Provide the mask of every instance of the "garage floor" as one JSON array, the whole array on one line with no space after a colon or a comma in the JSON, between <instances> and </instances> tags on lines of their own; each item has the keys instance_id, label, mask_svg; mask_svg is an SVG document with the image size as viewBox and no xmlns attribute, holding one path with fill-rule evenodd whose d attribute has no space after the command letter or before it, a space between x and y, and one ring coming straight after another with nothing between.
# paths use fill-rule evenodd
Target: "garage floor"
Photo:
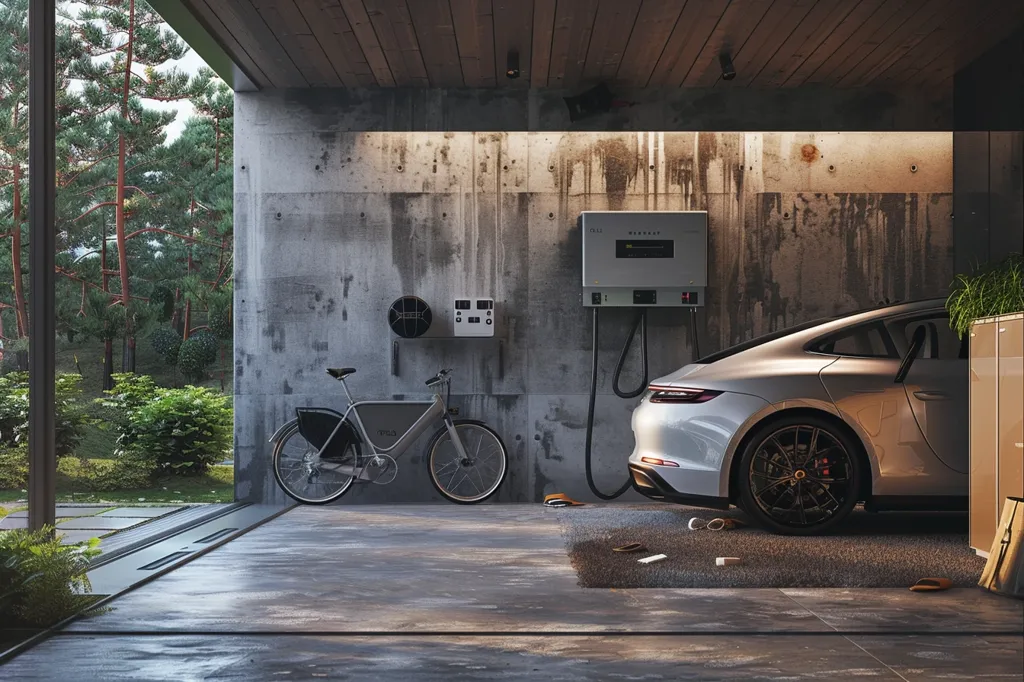
<instances>
[{"instance_id":1,"label":"garage floor","mask_svg":"<svg viewBox=\"0 0 1024 682\"><path fill-rule=\"evenodd\" d=\"M15 679L65 679L72 669L76 680L161 679L375 679L379 680L532 679L570 680L595 678L680 679L868 678L890 680L980 677L1018 679L1024 674L1024 603L966 588L921 596L902 589L583 589L569 561L558 518L562 510L531 506L451 506L298 508L114 602L112 610L78 623L0 668L0 677Z\"/></svg>"}]
</instances>

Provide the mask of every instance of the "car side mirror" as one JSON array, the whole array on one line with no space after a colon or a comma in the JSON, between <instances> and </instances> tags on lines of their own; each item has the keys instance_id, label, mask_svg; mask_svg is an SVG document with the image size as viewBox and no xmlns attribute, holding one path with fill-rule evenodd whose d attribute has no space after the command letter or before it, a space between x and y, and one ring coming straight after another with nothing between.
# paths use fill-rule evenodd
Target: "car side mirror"
<instances>
[{"instance_id":1,"label":"car side mirror","mask_svg":"<svg viewBox=\"0 0 1024 682\"><path fill-rule=\"evenodd\" d=\"M916 329L912 337L910 345L901 361L894 383L898 384L903 383L919 353L923 347L926 337L926 329L924 325L919 325Z\"/></svg>"}]
</instances>

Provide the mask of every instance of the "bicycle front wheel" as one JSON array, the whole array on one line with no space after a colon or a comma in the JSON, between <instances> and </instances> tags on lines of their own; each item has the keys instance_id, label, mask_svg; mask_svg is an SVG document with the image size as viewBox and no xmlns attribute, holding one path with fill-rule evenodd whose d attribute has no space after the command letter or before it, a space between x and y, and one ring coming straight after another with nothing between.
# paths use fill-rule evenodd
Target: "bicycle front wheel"
<instances>
[{"instance_id":1,"label":"bicycle front wheel","mask_svg":"<svg viewBox=\"0 0 1024 682\"><path fill-rule=\"evenodd\" d=\"M431 482L441 495L453 502L461 504L472 504L484 501L495 493L503 481L507 472L507 453L501 438L490 428L477 422L455 421L455 428L466 455L461 457L447 428L443 427L434 435L428 447L428 465Z\"/></svg>"},{"instance_id":2,"label":"bicycle front wheel","mask_svg":"<svg viewBox=\"0 0 1024 682\"><path fill-rule=\"evenodd\" d=\"M287 495L300 503L319 505L330 503L343 495L354 482L354 471L360 456L358 442L352 441L339 459L323 460L318 456L318 450L303 437L296 424L278 441L273 454L273 470L277 482Z\"/></svg>"}]
</instances>

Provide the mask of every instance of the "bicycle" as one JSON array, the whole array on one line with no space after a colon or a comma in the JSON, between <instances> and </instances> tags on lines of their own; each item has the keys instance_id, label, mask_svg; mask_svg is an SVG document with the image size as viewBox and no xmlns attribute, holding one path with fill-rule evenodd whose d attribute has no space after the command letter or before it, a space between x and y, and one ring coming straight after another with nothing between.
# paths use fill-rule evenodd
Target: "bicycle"
<instances>
[{"instance_id":1,"label":"bicycle","mask_svg":"<svg viewBox=\"0 0 1024 682\"><path fill-rule=\"evenodd\" d=\"M454 420L441 393L444 387L450 400L451 369L443 369L425 383L435 392L431 401L355 401L344 380L357 371L353 368L329 368L326 373L341 382L349 404L344 413L322 407L298 408L294 419L281 426L269 440L274 443L273 468L277 483L289 497L303 504L326 504L337 500L357 481L386 485L394 480L398 471L397 459L438 419L444 421L427 444L426 457L431 482L442 496L457 504L474 504L486 500L498 490L507 472L507 451L499 435L482 421L466 419ZM364 423L369 408L385 408L385 415L377 417L377 426L393 426L394 410L389 416L386 409L400 407L418 415L400 437L394 428L378 428L377 435L395 438L387 447L373 441ZM363 455L364 444L371 454Z\"/></svg>"}]
</instances>

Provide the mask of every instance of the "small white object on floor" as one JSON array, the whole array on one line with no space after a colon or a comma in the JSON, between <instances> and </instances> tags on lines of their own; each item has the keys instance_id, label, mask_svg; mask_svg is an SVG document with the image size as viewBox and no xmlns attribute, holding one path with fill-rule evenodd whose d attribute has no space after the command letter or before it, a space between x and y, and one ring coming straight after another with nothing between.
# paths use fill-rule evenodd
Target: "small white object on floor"
<instances>
[{"instance_id":1,"label":"small white object on floor","mask_svg":"<svg viewBox=\"0 0 1024 682\"><path fill-rule=\"evenodd\" d=\"M725 566L736 565L741 563L741 559L738 557L717 557L716 560L716 566Z\"/></svg>"},{"instance_id":2,"label":"small white object on floor","mask_svg":"<svg viewBox=\"0 0 1024 682\"><path fill-rule=\"evenodd\" d=\"M666 559L668 555L662 554L658 554L652 556L643 558L638 560L638 563L647 564L652 563Z\"/></svg>"}]
</instances>

